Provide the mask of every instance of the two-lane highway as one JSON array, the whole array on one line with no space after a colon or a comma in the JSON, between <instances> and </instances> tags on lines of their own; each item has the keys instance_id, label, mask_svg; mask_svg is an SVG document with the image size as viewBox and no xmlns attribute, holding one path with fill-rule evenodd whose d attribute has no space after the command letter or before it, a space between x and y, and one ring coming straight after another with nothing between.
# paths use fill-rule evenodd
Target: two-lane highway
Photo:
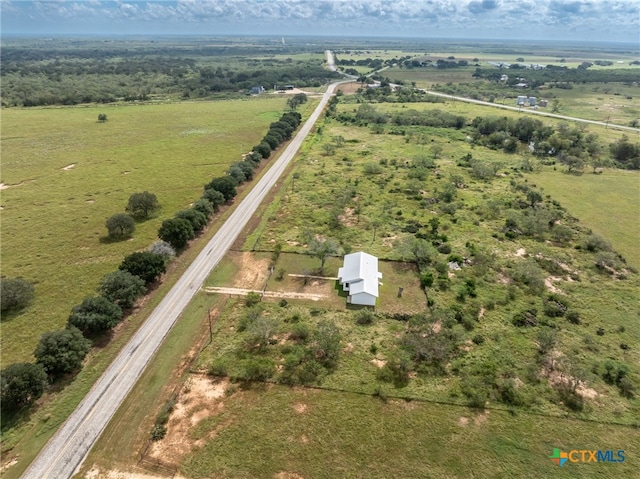
<instances>
[{"instance_id":1,"label":"two-lane highway","mask_svg":"<svg viewBox=\"0 0 640 479\"><path fill-rule=\"evenodd\" d=\"M285 150L239 205L224 224L132 338L68 419L43 449L24 474L24 478L33 479L56 478L70 478L81 464L107 424L135 384L171 329L195 294L199 291L210 272L221 260L297 152L305 138L319 117L336 87L341 81L329 86L320 103ZM330 53L327 60L332 63Z\"/></svg>"}]
</instances>

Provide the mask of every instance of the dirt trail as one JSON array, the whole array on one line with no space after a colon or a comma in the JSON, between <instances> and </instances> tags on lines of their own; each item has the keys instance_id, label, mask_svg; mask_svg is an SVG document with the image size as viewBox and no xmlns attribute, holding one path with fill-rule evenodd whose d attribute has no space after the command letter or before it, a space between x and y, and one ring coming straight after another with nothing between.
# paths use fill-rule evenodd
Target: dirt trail
<instances>
[{"instance_id":1,"label":"dirt trail","mask_svg":"<svg viewBox=\"0 0 640 479\"><path fill-rule=\"evenodd\" d=\"M326 295L320 294L288 292L266 291L264 293L264 297L271 298L302 299L309 299L313 301L318 301L326 297ZM208 287L203 289L204 291L211 294L226 294L240 296L244 296L251 292L262 294L261 290L255 290L239 288L219 287Z\"/></svg>"}]
</instances>

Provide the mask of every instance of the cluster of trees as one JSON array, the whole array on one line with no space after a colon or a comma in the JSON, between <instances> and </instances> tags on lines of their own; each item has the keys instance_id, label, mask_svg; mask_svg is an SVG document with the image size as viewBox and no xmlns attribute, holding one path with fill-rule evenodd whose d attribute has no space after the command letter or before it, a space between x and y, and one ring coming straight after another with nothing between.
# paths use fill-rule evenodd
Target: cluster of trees
<instances>
[{"instance_id":1,"label":"cluster of trees","mask_svg":"<svg viewBox=\"0 0 640 479\"><path fill-rule=\"evenodd\" d=\"M117 270L104 276L97 290L99 294L86 297L81 304L73 306L64 329L45 332L41 337L34 352L35 363L13 363L1 372L0 396L1 404L9 410L19 409L32 403L42 395L48 382L57 380L80 369L83 361L90 349L93 341L108 332L123 320L125 310L130 309L138 298L146 293L148 286L155 281L166 269L167 256L148 251L133 253L125 258Z\"/></svg>"},{"instance_id":2,"label":"cluster of trees","mask_svg":"<svg viewBox=\"0 0 640 479\"><path fill-rule=\"evenodd\" d=\"M545 68L537 70L528 69L526 75L529 87L534 89L547 83L579 83L604 82L615 83L615 82L632 84L637 81L637 70L630 68L603 69L593 70L585 68L571 68L564 66L547 65ZM486 68L478 67L473 74L473 78L481 78L497 82L499 82L506 70L497 68ZM522 67L511 65L516 69Z\"/></svg>"},{"instance_id":3,"label":"cluster of trees","mask_svg":"<svg viewBox=\"0 0 640 479\"><path fill-rule=\"evenodd\" d=\"M268 158L273 150L274 150L282 143L289 140L292 134L301 122L302 117L297 111L291 111L283 114L277 122L272 123L260 144L254 146L253 151L261 155L262 158Z\"/></svg>"},{"instance_id":4,"label":"cluster of trees","mask_svg":"<svg viewBox=\"0 0 640 479\"><path fill-rule=\"evenodd\" d=\"M386 113L380 112L371 104L366 103L360 105L354 114L345 112L338 115L337 119L343 123L364 126L371 124L376 124L380 125L388 123L399 126L405 126L414 125L461 129L466 125L466 118L463 116L456 115L440 110L428 110L422 111L410 110L392 113Z\"/></svg>"},{"instance_id":5,"label":"cluster of trees","mask_svg":"<svg viewBox=\"0 0 640 479\"><path fill-rule=\"evenodd\" d=\"M2 106L35 106L59 104L69 105L92 102L103 103L118 101L144 101L151 95L173 95L180 94L185 98L205 97L218 92L243 92L254 86L295 83L300 86L319 86L338 74L322 68L322 61L312 60L294 62L290 59L265 58L242 62L237 61L236 52L229 49L212 58L203 54L204 49L191 49L180 47L164 47L162 56L158 56L154 47L150 46L128 50L116 47L112 49L103 46L99 49L67 48L37 49L13 45L4 47L1 65L1 76L3 85Z\"/></svg>"},{"instance_id":6,"label":"cluster of trees","mask_svg":"<svg viewBox=\"0 0 640 479\"><path fill-rule=\"evenodd\" d=\"M126 239L132 236L135 230L135 220L145 220L160 207L156 195L147 191L138 193L131 194L125 209L126 213L119 213L112 216L107 219L105 225L107 229L109 238L113 240L121 240Z\"/></svg>"}]
</instances>

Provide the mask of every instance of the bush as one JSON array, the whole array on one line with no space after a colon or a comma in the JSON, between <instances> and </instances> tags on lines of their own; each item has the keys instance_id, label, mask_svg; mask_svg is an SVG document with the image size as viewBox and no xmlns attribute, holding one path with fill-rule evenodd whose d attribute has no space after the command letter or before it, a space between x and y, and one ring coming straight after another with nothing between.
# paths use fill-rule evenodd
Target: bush
<instances>
[{"instance_id":1,"label":"bush","mask_svg":"<svg viewBox=\"0 0 640 479\"><path fill-rule=\"evenodd\" d=\"M191 209L183 210L176 213L176 218L184 219L188 221L192 227L193 231L196 233L201 231L207 224L207 218L205 214L193 208Z\"/></svg>"},{"instance_id":2,"label":"bush","mask_svg":"<svg viewBox=\"0 0 640 479\"><path fill-rule=\"evenodd\" d=\"M412 363L409 357L404 352L400 352L391 356L390 356L386 363L377 373L377 378L380 380L393 383L396 388L406 387L409 382L409 374L412 369Z\"/></svg>"},{"instance_id":3,"label":"bush","mask_svg":"<svg viewBox=\"0 0 640 479\"><path fill-rule=\"evenodd\" d=\"M362 325L369 325L373 323L374 319L374 315L372 311L368 309L360 309L355 314L355 320L357 324Z\"/></svg>"},{"instance_id":4,"label":"bush","mask_svg":"<svg viewBox=\"0 0 640 479\"><path fill-rule=\"evenodd\" d=\"M591 252L606 251L611 251L611 244L605 239L600 236L595 234L591 234L584 240L583 247L584 248Z\"/></svg>"},{"instance_id":5,"label":"bush","mask_svg":"<svg viewBox=\"0 0 640 479\"><path fill-rule=\"evenodd\" d=\"M22 278L17 278L11 279L4 276L0 278L0 309L2 313L20 310L24 308L30 303L34 296L34 290L33 285Z\"/></svg>"},{"instance_id":6,"label":"bush","mask_svg":"<svg viewBox=\"0 0 640 479\"><path fill-rule=\"evenodd\" d=\"M176 255L175 249L168 243L166 241L158 240L148 247L147 251L154 254L161 256L167 261L167 259Z\"/></svg>"},{"instance_id":7,"label":"bush","mask_svg":"<svg viewBox=\"0 0 640 479\"><path fill-rule=\"evenodd\" d=\"M546 316L551 317L563 317L567 310L566 300L561 298L555 294L550 294L543 302L543 311Z\"/></svg>"},{"instance_id":8,"label":"bush","mask_svg":"<svg viewBox=\"0 0 640 479\"><path fill-rule=\"evenodd\" d=\"M15 363L8 366L0 372L0 403L3 409L16 409L24 406L29 405L42 396L46 386L47 378L46 372L41 364L21 363Z\"/></svg>"},{"instance_id":9,"label":"bush","mask_svg":"<svg viewBox=\"0 0 640 479\"><path fill-rule=\"evenodd\" d=\"M42 365L45 371L53 377L72 372L80 367L91 346L91 342L85 338L80 330L74 327L70 327L66 329L47 332L42 335L34 353L37 363Z\"/></svg>"},{"instance_id":10,"label":"bush","mask_svg":"<svg viewBox=\"0 0 640 479\"><path fill-rule=\"evenodd\" d=\"M132 235L135 230L135 221L130 215L121 213L112 216L106 220L105 225L108 231L108 235L110 239L120 240L128 238Z\"/></svg>"},{"instance_id":11,"label":"bush","mask_svg":"<svg viewBox=\"0 0 640 479\"><path fill-rule=\"evenodd\" d=\"M261 300L261 296L259 293L251 291L245 297L245 306L248 307L252 307L259 303Z\"/></svg>"},{"instance_id":12,"label":"bush","mask_svg":"<svg viewBox=\"0 0 640 479\"><path fill-rule=\"evenodd\" d=\"M515 314L512 319L512 323L516 326L520 327L529 326L535 326L538 324L537 317L537 310L533 309L528 309L530 310L525 310Z\"/></svg>"},{"instance_id":13,"label":"bush","mask_svg":"<svg viewBox=\"0 0 640 479\"><path fill-rule=\"evenodd\" d=\"M571 310L572 311L567 311L565 316L566 318L570 323L578 325L581 324L581 319L579 314L577 311Z\"/></svg>"},{"instance_id":14,"label":"bush","mask_svg":"<svg viewBox=\"0 0 640 479\"><path fill-rule=\"evenodd\" d=\"M310 331L308 326L304 323L297 323L292 326L289 336L290 340L299 342L304 343L307 341L310 336Z\"/></svg>"},{"instance_id":15,"label":"bush","mask_svg":"<svg viewBox=\"0 0 640 479\"><path fill-rule=\"evenodd\" d=\"M162 439L166 436L167 432L167 430L166 425L162 424L154 424L150 435L150 439L153 441L158 441Z\"/></svg>"}]
</instances>

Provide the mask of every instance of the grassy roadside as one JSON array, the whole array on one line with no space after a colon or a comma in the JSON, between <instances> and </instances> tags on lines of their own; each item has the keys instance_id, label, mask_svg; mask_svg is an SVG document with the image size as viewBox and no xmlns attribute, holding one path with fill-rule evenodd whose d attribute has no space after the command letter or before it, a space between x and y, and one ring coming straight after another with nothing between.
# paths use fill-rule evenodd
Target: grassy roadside
<instances>
[{"instance_id":1,"label":"grassy roadside","mask_svg":"<svg viewBox=\"0 0 640 479\"><path fill-rule=\"evenodd\" d=\"M17 462L2 473L8 478L19 477L24 470L77 405L130 338L189 266L193 260L231 214L235 208L251 190L253 186L269 169L279 154L287 145L283 145L277 154L265 165L252 182L241 187L233 205L223 210L210 226L196 239L184 253L172 263L163 283L146 299L141 307L123 323L115 337L101 350L94 349L79 374L60 390L44 397L39 402L43 405L24 416L18 417L15 424L2 424L6 430L3 436L3 463ZM189 331L194 339L200 330L196 324L188 322L183 331ZM317 102L311 101L303 112L303 119L307 119ZM164 373L170 373L172 369L165 366L160 370ZM177 347L176 354L185 350ZM171 350L172 346L170 342L167 347ZM148 397L145 392L142 397Z\"/></svg>"}]
</instances>

